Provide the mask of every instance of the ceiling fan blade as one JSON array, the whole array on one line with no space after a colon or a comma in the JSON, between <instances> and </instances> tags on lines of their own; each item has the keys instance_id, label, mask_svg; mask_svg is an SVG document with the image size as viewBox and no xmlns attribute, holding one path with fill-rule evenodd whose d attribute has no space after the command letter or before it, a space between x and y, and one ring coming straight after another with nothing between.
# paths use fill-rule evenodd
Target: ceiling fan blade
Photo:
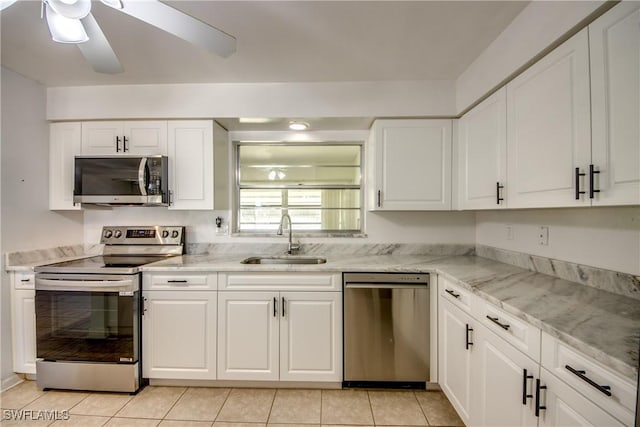
<instances>
[{"instance_id":1,"label":"ceiling fan blade","mask_svg":"<svg viewBox=\"0 0 640 427\"><path fill-rule=\"evenodd\" d=\"M0 11L4 10L5 9L10 6L18 0L0 0Z\"/></svg>"},{"instance_id":2,"label":"ceiling fan blade","mask_svg":"<svg viewBox=\"0 0 640 427\"><path fill-rule=\"evenodd\" d=\"M118 10L163 30L219 56L228 57L236 51L236 39L222 31L165 4L157 0L122 0L123 8Z\"/></svg>"},{"instance_id":3,"label":"ceiling fan blade","mask_svg":"<svg viewBox=\"0 0 640 427\"><path fill-rule=\"evenodd\" d=\"M108 74L115 74L123 72L124 70L116 55L94 17L91 13L81 20L89 39L87 42L79 43L77 45L85 58L91 65L96 72Z\"/></svg>"}]
</instances>

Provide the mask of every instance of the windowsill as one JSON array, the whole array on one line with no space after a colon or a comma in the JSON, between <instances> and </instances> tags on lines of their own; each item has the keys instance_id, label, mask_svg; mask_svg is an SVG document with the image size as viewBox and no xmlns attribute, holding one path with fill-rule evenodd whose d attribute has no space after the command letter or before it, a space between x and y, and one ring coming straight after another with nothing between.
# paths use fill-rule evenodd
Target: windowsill
<instances>
[{"instance_id":1,"label":"windowsill","mask_svg":"<svg viewBox=\"0 0 640 427\"><path fill-rule=\"evenodd\" d=\"M292 237L297 238L364 238L368 237L366 233L358 232L334 232L336 233L328 232L294 232ZM282 238L283 236L270 232L234 232L229 236L234 237L247 237L254 238L258 237L262 238L267 237ZM286 232L284 238L288 235Z\"/></svg>"}]
</instances>

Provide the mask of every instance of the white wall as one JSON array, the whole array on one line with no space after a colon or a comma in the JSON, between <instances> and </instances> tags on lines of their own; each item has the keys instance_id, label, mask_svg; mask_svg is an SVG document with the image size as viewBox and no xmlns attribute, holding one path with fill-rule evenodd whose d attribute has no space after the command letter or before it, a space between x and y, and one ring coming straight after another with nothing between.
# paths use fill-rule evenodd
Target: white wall
<instances>
[{"instance_id":1,"label":"white wall","mask_svg":"<svg viewBox=\"0 0 640 427\"><path fill-rule=\"evenodd\" d=\"M81 243L83 239L83 212L54 212L48 210L48 200L49 130L45 115L46 97L46 88L9 70L2 68L2 98L3 124L1 132L2 142L2 208L2 244L4 252L8 252Z\"/></svg>"},{"instance_id":2,"label":"white wall","mask_svg":"<svg viewBox=\"0 0 640 427\"><path fill-rule=\"evenodd\" d=\"M476 244L491 246L628 273L640 276L640 207L608 207L606 208L589 208L495 211L482 211L476 213ZM540 225L549 227L549 246L538 245L538 233ZM507 226L512 226L513 240L507 240Z\"/></svg>"},{"instance_id":3,"label":"white wall","mask_svg":"<svg viewBox=\"0 0 640 427\"><path fill-rule=\"evenodd\" d=\"M411 81L300 83L188 84L61 87L49 88L47 99L47 119L52 120L69 120L123 118L215 118L240 117L333 117L418 116L453 116L455 112L455 93L454 80L441 81Z\"/></svg>"},{"instance_id":4,"label":"white wall","mask_svg":"<svg viewBox=\"0 0 640 427\"><path fill-rule=\"evenodd\" d=\"M504 80L558 39L601 6L605 2L600 1L532 1L468 68L456 80L456 113L461 112L487 93L496 87Z\"/></svg>"},{"instance_id":5,"label":"white wall","mask_svg":"<svg viewBox=\"0 0 640 427\"><path fill-rule=\"evenodd\" d=\"M81 243L83 239L82 212L76 212L67 215L48 211L48 141L49 137L48 126L45 116L46 96L46 88L9 70L1 68L1 104L2 118L0 154L1 164L1 174L0 245L2 253L23 250ZM2 264L1 303L1 357L0 376L4 386L13 376L12 369L10 315L9 303L10 297L10 282Z\"/></svg>"}]
</instances>

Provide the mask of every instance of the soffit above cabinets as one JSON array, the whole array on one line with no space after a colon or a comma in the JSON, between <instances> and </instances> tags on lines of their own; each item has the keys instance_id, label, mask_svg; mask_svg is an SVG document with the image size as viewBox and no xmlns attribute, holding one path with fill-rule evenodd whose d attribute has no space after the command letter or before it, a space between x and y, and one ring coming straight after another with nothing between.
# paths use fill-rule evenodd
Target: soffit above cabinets
<instances>
[{"instance_id":1,"label":"soffit above cabinets","mask_svg":"<svg viewBox=\"0 0 640 427\"><path fill-rule=\"evenodd\" d=\"M169 5L237 37L237 52L228 58L217 57L165 32L96 2L91 10L126 71L120 74L106 75L95 73L85 61L77 46L52 42L45 21L40 19L40 1L20 0L1 13L2 66L47 86L73 86L127 84L289 82L454 80L507 26L529 2L479 1L333 1L166 1Z\"/></svg>"},{"instance_id":2,"label":"soffit above cabinets","mask_svg":"<svg viewBox=\"0 0 640 427\"><path fill-rule=\"evenodd\" d=\"M229 131L289 131L289 126L290 122L302 122L308 124L308 131L330 131L353 130L369 130L374 120L374 117L339 117L307 118L278 118L248 117L246 118L216 118L216 121L223 127Z\"/></svg>"}]
</instances>

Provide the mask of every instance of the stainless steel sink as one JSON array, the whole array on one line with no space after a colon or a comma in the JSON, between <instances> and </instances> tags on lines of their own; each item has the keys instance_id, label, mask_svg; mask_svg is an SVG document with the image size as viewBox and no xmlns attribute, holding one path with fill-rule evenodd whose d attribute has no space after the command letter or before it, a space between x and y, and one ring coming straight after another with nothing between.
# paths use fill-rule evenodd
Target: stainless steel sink
<instances>
[{"instance_id":1,"label":"stainless steel sink","mask_svg":"<svg viewBox=\"0 0 640 427\"><path fill-rule=\"evenodd\" d=\"M244 264L322 264L326 263L326 258L316 257L292 256L269 256L267 257L252 257L244 259L241 263Z\"/></svg>"}]
</instances>

